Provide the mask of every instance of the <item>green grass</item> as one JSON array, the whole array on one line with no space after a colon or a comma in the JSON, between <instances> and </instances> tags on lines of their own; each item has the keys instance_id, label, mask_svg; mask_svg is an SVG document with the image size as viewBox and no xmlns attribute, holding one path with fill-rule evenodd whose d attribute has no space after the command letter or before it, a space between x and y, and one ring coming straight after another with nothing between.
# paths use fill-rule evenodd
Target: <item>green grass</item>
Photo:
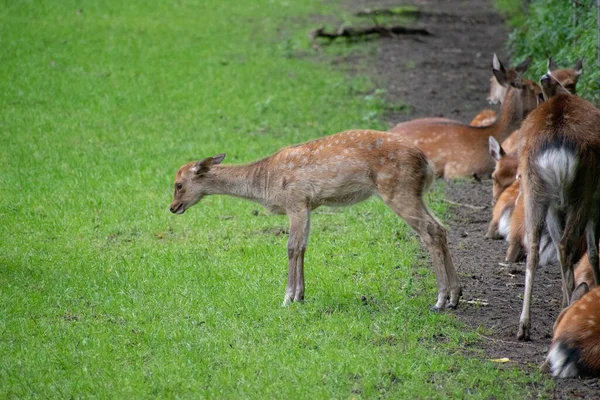
<instances>
[{"instance_id":1,"label":"green grass","mask_svg":"<svg viewBox=\"0 0 600 400\"><path fill-rule=\"evenodd\" d=\"M225 197L210 197L180 217L168 213L174 173L182 163L227 151L227 162L240 163L266 156L282 146L356 127L383 128L377 118L388 106L367 77L352 77L332 67L327 52L316 62L305 39L315 14L337 14L337 5L315 1L206 1L4 2L0 8L0 107L0 189L0 398L50 397L151 398L161 397L209 398L514 398L537 392L540 376L525 376L514 368L499 369L492 363L463 355L462 348L478 339L451 316L428 312L436 297L435 281L421 247L410 229L379 201L372 200L352 208L316 211L306 260L307 302L281 309L286 276L286 217L268 216L255 204ZM445 213L439 185L430 198L437 216ZM351 52L353 47L340 43L335 55Z\"/></svg>"}]
</instances>

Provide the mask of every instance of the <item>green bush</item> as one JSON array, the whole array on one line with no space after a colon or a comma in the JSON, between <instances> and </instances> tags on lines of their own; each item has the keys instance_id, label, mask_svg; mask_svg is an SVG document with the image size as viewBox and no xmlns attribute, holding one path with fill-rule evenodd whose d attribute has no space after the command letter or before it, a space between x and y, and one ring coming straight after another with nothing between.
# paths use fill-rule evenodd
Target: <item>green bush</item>
<instances>
[{"instance_id":1,"label":"green bush","mask_svg":"<svg viewBox=\"0 0 600 400\"><path fill-rule=\"evenodd\" d=\"M571 1L533 0L529 5L524 18L514 18L520 12L519 8L511 10L500 7L505 4L507 0L496 0L497 7L511 16L511 21L520 21L510 36L509 45L514 59L521 59L530 54L534 58L528 72L529 76L537 80L546 70L547 57L552 56L560 67L572 67L578 59L583 58L584 72L578 83L578 94L600 105L600 71L596 63L598 38L597 29L597 12L595 0L580 0L575 8Z\"/></svg>"}]
</instances>

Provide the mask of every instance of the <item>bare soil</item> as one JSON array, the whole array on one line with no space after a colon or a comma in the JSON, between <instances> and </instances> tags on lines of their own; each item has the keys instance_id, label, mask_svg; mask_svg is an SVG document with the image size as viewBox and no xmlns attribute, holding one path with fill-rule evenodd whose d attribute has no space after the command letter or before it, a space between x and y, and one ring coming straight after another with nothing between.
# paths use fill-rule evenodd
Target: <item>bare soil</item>
<instances>
[{"instance_id":1,"label":"bare soil","mask_svg":"<svg viewBox=\"0 0 600 400\"><path fill-rule=\"evenodd\" d=\"M390 127L400 122L420 117L436 116L452 118L467 123L483 108L489 108L486 102L493 52L508 63L505 43L508 37L508 31L501 16L497 14L492 5L492 0L412 0L412 4L425 11L415 22L413 26L427 28L433 36L401 36L379 39L376 57L359 61L367 64L378 86L386 89L388 99L391 103L403 101L411 105L411 113L389 111L386 118ZM451 206L451 217L448 224L449 242L456 266L464 286L464 297L454 315L473 328L483 327L485 333L475 346L484 350L488 358L507 358L526 372L535 371L543 360L551 340L553 323L560 310L561 295L559 266L549 266L538 270L533 291L531 342L516 341L517 326L522 304L524 280L524 263L505 263L506 242L485 239L488 224L491 218L491 179L479 181L469 179L445 183L447 199L455 202L486 207L483 211L461 206ZM600 399L600 381L596 379L557 379L553 399ZM375 8L396 7L399 3L389 0L345 0L347 7L353 11ZM351 56L347 63L357 63Z\"/></svg>"}]
</instances>

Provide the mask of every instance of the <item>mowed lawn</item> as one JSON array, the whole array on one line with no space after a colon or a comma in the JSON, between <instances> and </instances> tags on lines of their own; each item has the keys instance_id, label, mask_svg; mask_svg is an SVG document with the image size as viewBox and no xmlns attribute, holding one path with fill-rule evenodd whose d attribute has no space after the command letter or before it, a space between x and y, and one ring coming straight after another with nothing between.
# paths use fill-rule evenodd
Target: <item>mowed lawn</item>
<instances>
[{"instance_id":1,"label":"mowed lawn","mask_svg":"<svg viewBox=\"0 0 600 400\"><path fill-rule=\"evenodd\" d=\"M377 117L386 105L367 77L351 76L333 67L331 49L315 57L305 34L319 22L319 15L343 15L335 2L274 0L116 1L2 1L0 14L0 398L294 398L519 398L543 390L550 380L524 375L510 365L499 367L466 347L481 336L467 330L450 315L429 312L437 291L429 262L413 232L377 199L346 209L323 208L314 213L306 262L307 302L281 307L287 275L287 217L268 215L258 204L214 195L178 217L169 212L174 174L181 164L226 151L226 163L243 163L267 156L281 147L351 128L383 128ZM438 216L444 216L439 183L428 200ZM340 44L338 54L365 47Z\"/></svg>"}]
</instances>

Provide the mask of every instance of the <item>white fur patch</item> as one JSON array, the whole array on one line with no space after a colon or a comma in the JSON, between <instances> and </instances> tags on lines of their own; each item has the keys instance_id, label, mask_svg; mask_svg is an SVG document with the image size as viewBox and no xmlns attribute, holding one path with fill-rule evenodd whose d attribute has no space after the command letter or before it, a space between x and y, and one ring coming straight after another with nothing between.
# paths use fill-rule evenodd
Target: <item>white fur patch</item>
<instances>
[{"instance_id":1,"label":"white fur patch","mask_svg":"<svg viewBox=\"0 0 600 400\"><path fill-rule=\"evenodd\" d=\"M577 377L579 373L575 364L576 363L571 362L567 364L567 354L560 350L559 342L556 342L553 346L549 353L547 358L549 359L552 375L556 377L565 378L570 378Z\"/></svg>"},{"instance_id":2,"label":"white fur patch","mask_svg":"<svg viewBox=\"0 0 600 400\"><path fill-rule=\"evenodd\" d=\"M512 211L512 207L511 209L507 209L503 211L499 220L498 225L498 231L500 235L504 238L507 238L509 234L510 230L510 222Z\"/></svg>"},{"instance_id":3,"label":"white fur patch","mask_svg":"<svg viewBox=\"0 0 600 400\"><path fill-rule=\"evenodd\" d=\"M559 206L565 205L565 191L573 181L575 177L579 160L573 152L565 148L548 149L541 154L537 160L537 165L540 169L540 174L542 178L547 185L550 193L555 193L558 197L557 201Z\"/></svg>"}]
</instances>

